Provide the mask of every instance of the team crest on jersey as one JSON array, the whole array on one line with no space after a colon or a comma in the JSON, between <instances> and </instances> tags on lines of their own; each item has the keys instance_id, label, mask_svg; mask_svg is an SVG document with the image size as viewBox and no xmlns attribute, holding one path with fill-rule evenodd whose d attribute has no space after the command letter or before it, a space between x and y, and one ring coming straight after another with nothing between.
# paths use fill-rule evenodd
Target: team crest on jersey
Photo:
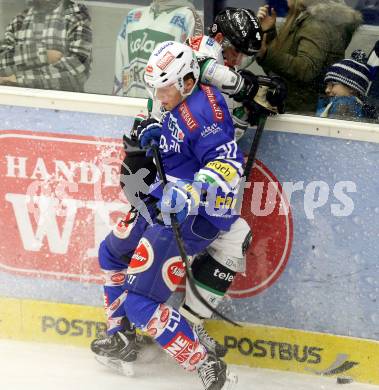
<instances>
[{"instance_id":1,"label":"team crest on jersey","mask_svg":"<svg viewBox=\"0 0 379 390\"><path fill-rule=\"evenodd\" d=\"M198 127L198 123L197 122L190 111L188 106L185 101L179 106L178 110L184 122L189 130L192 131Z\"/></svg>"},{"instance_id":2,"label":"team crest on jersey","mask_svg":"<svg viewBox=\"0 0 379 390\"><path fill-rule=\"evenodd\" d=\"M131 259L128 270L128 274L133 274L143 272L150 268L153 263L154 259L154 253L153 248L150 243L146 238L142 237Z\"/></svg>"},{"instance_id":3,"label":"team crest on jersey","mask_svg":"<svg viewBox=\"0 0 379 390\"><path fill-rule=\"evenodd\" d=\"M165 70L170 63L175 59L175 56L169 51L157 62L157 66L162 70Z\"/></svg>"},{"instance_id":4,"label":"team crest on jersey","mask_svg":"<svg viewBox=\"0 0 379 390\"><path fill-rule=\"evenodd\" d=\"M175 291L182 281L185 275L185 268L181 257L177 256L172 258L171 258L166 261L162 268L162 275L163 279L167 286L171 291Z\"/></svg>"},{"instance_id":5,"label":"team crest on jersey","mask_svg":"<svg viewBox=\"0 0 379 390\"><path fill-rule=\"evenodd\" d=\"M211 87L205 85L201 85L202 90L204 91L207 97L212 109L214 119L217 121L223 121L224 119L224 114L221 108L217 102L217 101L216 97L211 88Z\"/></svg>"}]
</instances>

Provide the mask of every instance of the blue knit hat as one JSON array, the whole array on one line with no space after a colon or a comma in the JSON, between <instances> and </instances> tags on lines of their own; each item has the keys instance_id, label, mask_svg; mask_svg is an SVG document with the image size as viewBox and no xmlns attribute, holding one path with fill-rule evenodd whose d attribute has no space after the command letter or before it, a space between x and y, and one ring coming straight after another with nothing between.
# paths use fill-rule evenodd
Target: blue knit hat
<instances>
[{"instance_id":1,"label":"blue knit hat","mask_svg":"<svg viewBox=\"0 0 379 390\"><path fill-rule=\"evenodd\" d=\"M367 58L362 51L356 50L352 55L352 59L345 59L339 62L332 65L326 74L324 81L327 82L337 82L349 87L357 92L362 95L366 95L369 87L370 77L370 71L368 67L364 63Z\"/></svg>"}]
</instances>

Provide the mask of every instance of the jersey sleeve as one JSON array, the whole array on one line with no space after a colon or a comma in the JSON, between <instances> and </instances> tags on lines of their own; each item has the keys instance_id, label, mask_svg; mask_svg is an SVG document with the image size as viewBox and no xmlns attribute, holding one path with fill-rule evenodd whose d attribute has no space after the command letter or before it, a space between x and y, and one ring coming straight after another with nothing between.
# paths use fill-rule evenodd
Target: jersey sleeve
<instances>
[{"instance_id":1,"label":"jersey sleeve","mask_svg":"<svg viewBox=\"0 0 379 390\"><path fill-rule=\"evenodd\" d=\"M196 133L196 137L192 137L193 149L195 154L200 163L201 168L195 176L196 180L220 187L226 193L232 192L237 186L243 174L243 157L242 153L234 139L234 130L231 118L224 100L220 93L213 95L216 99L213 103L213 107L204 107L204 114L199 122L199 127ZM215 90L209 89L213 92Z\"/></svg>"}]
</instances>

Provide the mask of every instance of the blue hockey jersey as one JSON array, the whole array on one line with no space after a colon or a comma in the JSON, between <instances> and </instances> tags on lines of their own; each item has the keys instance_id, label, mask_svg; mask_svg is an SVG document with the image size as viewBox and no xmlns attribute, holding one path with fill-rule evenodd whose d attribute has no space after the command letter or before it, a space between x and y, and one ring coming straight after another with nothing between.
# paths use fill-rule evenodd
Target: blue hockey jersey
<instances>
[{"instance_id":1,"label":"blue hockey jersey","mask_svg":"<svg viewBox=\"0 0 379 390\"><path fill-rule=\"evenodd\" d=\"M207 203L200 206L199 213L221 230L227 230L238 217L234 208L236 201L236 194L242 173L243 155L234 140L234 127L225 100L218 90L210 86L200 85L193 93L174 109L165 116L162 126L162 134L160 140L160 150L164 167L169 182L183 181L193 182L195 176L205 175L213 181L211 196L207 196ZM156 188L152 195L162 197L162 188Z\"/></svg>"}]
</instances>

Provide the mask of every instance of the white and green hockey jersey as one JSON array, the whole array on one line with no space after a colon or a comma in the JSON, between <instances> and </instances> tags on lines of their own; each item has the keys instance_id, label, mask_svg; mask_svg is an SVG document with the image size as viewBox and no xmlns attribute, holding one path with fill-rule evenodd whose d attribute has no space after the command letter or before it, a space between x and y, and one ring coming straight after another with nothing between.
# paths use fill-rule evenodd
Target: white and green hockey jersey
<instances>
[{"instance_id":1,"label":"white and green hockey jersey","mask_svg":"<svg viewBox=\"0 0 379 390\"><path fill-rule=\"evenodd\" d=\"M148 97L143 80L144 71L148 60L153 50L158 43L168 40L173 40L181 42L185 41L187 37L197 35L202 35L203 31L203 24L193 5L190 1L186 1L170 0L166 1L160 0L155 0L151 6L147 7L142 7L131 10L125 18L120 32L117 38L116 46L115 67L115 76L113 94L132 97Z\"/></svg>"}]
</instances>

